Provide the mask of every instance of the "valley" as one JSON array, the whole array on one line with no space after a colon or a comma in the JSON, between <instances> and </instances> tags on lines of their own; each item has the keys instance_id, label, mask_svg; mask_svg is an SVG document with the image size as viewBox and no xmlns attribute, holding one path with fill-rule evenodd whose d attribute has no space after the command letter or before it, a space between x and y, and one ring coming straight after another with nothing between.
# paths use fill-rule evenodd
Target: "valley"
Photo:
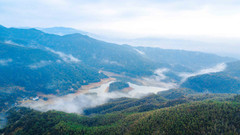
<instances>
[{"instance_id":1,"label":"valley","mask_svg":"<svg viewBox=\"0 0 240 135\"><path fill-rule=\"evenodd\" d=\"M213 54L192 51L174 50L146 47L137 47L104 42L78 33L66 35L57 35L45 33L36 29L30 29L8 28L1 26L0 34L0 118L1 127L0 134L33 134L33 132L40 134L150 134L218 134L225 133L234 134L239 133L239 112L240 74L239 61L234 58L218 56ZM207 121L208 117L212 121ZM172 121L176 121L175 125Z\"/></svg>"}]
</instances>

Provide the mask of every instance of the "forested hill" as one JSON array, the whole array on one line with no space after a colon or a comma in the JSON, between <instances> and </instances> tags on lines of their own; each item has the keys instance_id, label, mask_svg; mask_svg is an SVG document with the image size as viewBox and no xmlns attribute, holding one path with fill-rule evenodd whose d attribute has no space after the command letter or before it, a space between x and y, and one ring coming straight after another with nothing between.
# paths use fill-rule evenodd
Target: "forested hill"
<instances>
[{"instance_id":1,"label":"forested hill","mask_svg":"<svg viewBox=\"0 0 240 135\"><path fill-rule=\"evenodd\" d=\"M124 113L124 111L120 113L108 113L104 115L100 115L89 117L76 114L70 114L54 111L40 112L25 108L16 108L9 111L8 121L9 126L0 131L5 134L17 134L21 135L30 134L94 134L153 134L194 134L198 135L207 134L240 134L240 108L239 95L230 100L226 99L222 101L213 101L215 100L183 103L179 103L172 107L167 107L160 109L156 109L152 111Z\"/></svg>"},{"instance_id":2,"label":"forested hill","mask_svg":"<svg viewBox=\"0 0 240 135\"><path fill-rule=\"evenodd\" d=\"M107 78L107 76L101 73L96 69L83 64L79 61L71 56L64 54L63 56L59 56L59 55L50 51L34 48L16 45L12 44L0 43L0 112L6 109L14 104L16 100L21 100L27 97L31 97L35 96L40 93L45 94L51 94L62 95L75 92L77 90L83 85L86 85L90 83L97 82L104 78Z\"/></svg>"},{"instance_id":3,"label":"forested hill","mask_svg":"<svg viewBox=\"0 0 240 135\"><path fill-rule=\"evenodd\" d=\"M55 90L59 89L60 90L67 90L71 89L76 90L82 85L88 84L92 82L98 82L102 78L106 77L105 75L97 73L99 71L95 69L82 64L80 60L75 59L71 56L67 55L63 57L49 51L38 49L15 45L9 44L0 43L0 62L1 60L0 67L0 86L2 87L7 86L11 87L11 85L14 86L24 87L28 91L36 91L46 93L55 93Z\"/></svg>"},{"instance_id":4,"label":"forested hill","mask_svg":"<svg viewBox=\"0 0 240 135\"><path fill-rule=\"evenodd\" d=\"M202 92L219 93L240 93L240 61L236 61L236 62L227 63L227 67L224 71L216 73L207 74L195 76L188 78L181 86L181 87L188 88L192 89L198 92Z\"/></svg>"},{"instance_id":5,"label":"forested hill","mask_svg":"<svg viewBox=\"0 0 240 135\"><path fill-rule=\"evenodd\" d=\"M234 59L230 58L222 57L216 55L204 53L174 50L168 50L157 48L142 48L134 47L127 45L119 45L98 40L92 38L85 35L77 34L73 34L61 36L57 35L49 34L43 32L35 29L26 29L8 28L1 26L0 29L0 41L5 42L11 42L22 45L40 48L44 48L47 47L53 50L62 52L66 54L70 54L80 60L85 64L89 66L104 70L135 77L138 76L145 76L152 75L154 70L158 68L169 68L173 72L177 71L179 72L186 71L190 72L194 70L198 70L204 68L223 62L233 61Z\"/></svg>"}]
</instances>

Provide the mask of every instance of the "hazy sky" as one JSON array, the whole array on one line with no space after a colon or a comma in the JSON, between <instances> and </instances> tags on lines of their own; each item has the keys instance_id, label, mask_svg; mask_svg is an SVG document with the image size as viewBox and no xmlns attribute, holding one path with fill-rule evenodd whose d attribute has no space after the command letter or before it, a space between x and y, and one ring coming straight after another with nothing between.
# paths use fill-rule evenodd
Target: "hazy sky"
<instances>
[{"instance_id":1,"label":"hazy sky","mask_svg":"<svg viewBox=\"0 0 240 135\"><path fill-rule=\"evenodd\" d=\"M88 0L90 1L82 0L0 0L0 24L5 26L38 27L65 26L77 28L83 30L94 32L102 32L100 31L128 34L138 36L177 36L181 37L188 36L219 37L236 38L240 38L240 0Z\"/></svg>"},{"instance_id":2,"label":"hazy sky","mask_svg":"<svg viewBox=\"0 0 240 135\"><path fill-rule=\"evenodd\" d=\"M84 0L0 0L0 24L9 27L47 27L60 26L71 27L97 34L103 35L111 37L112 36L123 38L156 37L179 38L190 40L213 41L225 42L222 48L218 46L212 46L212 52L216 49L223 52L227 50L229 55L233 52L237 55L239 54L240 46L240 0L88 0L90 1ZM193 47L193 49L198 50L195 46L180 47L186 49ZM208 45L203 46L197 46L202 50L206 49Z\"/></svg>"}]
</instances>

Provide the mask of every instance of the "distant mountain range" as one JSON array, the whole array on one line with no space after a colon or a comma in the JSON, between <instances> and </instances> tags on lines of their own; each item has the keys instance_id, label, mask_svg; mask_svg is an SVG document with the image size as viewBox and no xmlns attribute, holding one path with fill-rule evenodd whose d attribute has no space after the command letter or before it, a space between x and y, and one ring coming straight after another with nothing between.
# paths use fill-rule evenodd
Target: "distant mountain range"
<instances>
[{"instance_id":1,"label":"distant mountain range","mask_svg":"<svg viewBox=\"0 0 240 135\"><path fill-rule=\"evenodd\" d=\"M38 30L34 29L26 29L6 28L1 25L0 41L5 42L12 41L10 42L14 43L29 47L45 48L47 47L53 49L53 50L62 52L66 54L70 54L79 59L84 63L88 65L106 70L112 71L118 73L122 73L124 72L128 75L150 75L152 70L158 68L165 67L174 68L174 66L184 66L190 69L197 69L206 67L214 65L218 63L231 61L235 60L231 58L221 57L211 54L196 52L173 50L168 50L157 48L150 48L134 47L127 45L120 45L109 43L91 38L88 36L80 34L73 34L62 36L44 33ZM140 67L141 69L135 70ZM196 61L198 62L191 62Z\"/></svg>"},{"instance_id":2,"label":"distant mountain range","mask_svg":"<svg viewBox=\"0 0 240 135\"><path fill-rule=\"evenodd\" d=\"M97 134L192 134L240 134L240 95L236 95L240 93L240 61L233 58L226 57L222 57L212 54L198 52L145 47L135 47L128 45L120 45L102 41L89 37L89 33L78 31L71 29L58 27L38 30L32 29L6 28L0 25L0 134ZM156 94L146 95L139 99L135 97L138 93L130 98L113 95L129 94L136 79L140 82L151 81L179 86L173 89L159 92ZM117 81L108 83L109 87L103 89L104 91L102 95L98 93L101 86L88 93L75 94L59 97L67 94L76 92L81 86L100 81L105 78L115 77ZM65 107L72 110L75 106L83 106L81 112L78 108L74 112L81 113L81 115L51 110L43 113L41 109L42 104L47 104L47 109L51 108L53 100L60 103L57 108ZM29 103L38 107L41 112L28 108L16 106L21 102ZM146 86L143 90L149 92L150 87ZM74 103L67 103L68 97ZM104 96L109 96L105 102ZM94 101L89 104L85 103L89 101ZM30 98L35 101L29 101ZM49 98L54 97L51 101Z\"/></svg>"},{"instance_id":3,"label":"distant mountain range","mask_svg":"<svg viewBox=\"0 0 240 135\"><path fill-rule=\"evenodd\" d=\"M155 70L163 68L167 68L169 70L167 76L171 77L176 76L181 72L193 72L203 68L211 67L219 63L226 62L234 61L236 59L225 57L221 57L216 55L204 53L178 50L167 50L158 48L140 47L134 47L127 45L120 45L109 43L103 41L97 40L85 35L79 34L73 34L61 36L52 34L48 34L38 30L34 29L27 29L7 28L0 25L0 42L10 44L17 46L32 48L38 48L39 50L43 50L54 53L61 57L68 57L67 59L79 60L81 64L87 67L91 67L97 69L97 71L102 70L124 75L134 77L150 76L155 74ZM52 30L56 29L61 30L60 28L52 28ZM63 28L63 34L65 29Z\"/></svg>"},{"instance_id":4,"label":"distant mountain range","mask_svg":"<svg viewBox=\"0 0 240 135\"><path fill-rule=\"evenodd\" d=\"M140 47L135 47L128 45L120 45L97 40L86 35L79 34L79 33L60 36L61 35L54 35L59 32L66 35L71 29L66 30L58 28L55 29L55 34L48 34L54 32L54 28L42 30L52 32L46 33L36 29L30 29L8 28L0 25L0 91L1 97L0 102L3 106L7 104L6 101L15 101L20 95L23 99L26 96L33 96L38 93L51 94L56 94L60 95L75 91L82 86L94 82L98 82L102 79L108 77L100 71L106 71L133 78L137 78L159 76L161 81L177 82L177 83L181 81L181 77L179 77L179 73L186 72L190 73L198 71L200 69L211 67L219 63L235 61L236 59L225 57L221 57L213 54L176 50L167 50L158 48Z\"/></svg>"},{"instance_id":5,"label":"distant mountain range","mask_svg":"<svg viewBox=\"0 0 240 135\"><path fill-rule=\"evenodd\" d=\"M91 36L95 36L96 35L88 32L87 32L71 28L65 27L52 27L48 28L35 28L43 32L51 34L59 35L61 36L66 35L79 33L79 34Z\"/></svg>"},{"instance_id":6,"label":"distant mountain range","mask_svg":"<svg viewBox=\"0 0 240 135\"><path fill-rule=\"evenodd\" d=\"M158 47L168 49L175 49L197 51L212 53L216 53L219 55L224 56L228 56L240 59L240 56L237 50L239 50L239 47L235 46L239 44L238 41L231 41L233 40L226 41L212 40L214 41L209 40L201 41L202 40L192 39L171 38L163 37L134 37L128 36L130 37L122 36L123 35L118 36L118 33L113 34L109 35L99 34L92 33L76 29L67 27L52 27L48 28L35 28L42 31L46 33L53 34L61 35L74 34L78 33L84 35L86 35L95 39L106 41L111 43L122 44L128 44L134 46Z\"/></svg>"}]
</instances>

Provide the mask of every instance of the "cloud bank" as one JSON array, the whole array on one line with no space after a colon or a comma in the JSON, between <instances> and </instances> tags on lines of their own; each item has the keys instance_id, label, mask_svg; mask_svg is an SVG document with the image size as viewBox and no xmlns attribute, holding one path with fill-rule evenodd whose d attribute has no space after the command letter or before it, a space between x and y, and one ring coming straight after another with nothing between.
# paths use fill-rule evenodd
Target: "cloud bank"
<instances>
[{"instance_id":1,"label":"cloud bank","mask_svg":"<svg viewBox=\"0 0 240 135\"><path fill-rule=\"evenodd\" d=\"M41 100L37 101L25 102L22 106L28 107L41 111L55 110L62 111L69 113L77 113L82 114L84 111L84 109L98 106L108 102L111 99L124 97L135 98L140 98L149 94L154 93L156 94L160 91L164 91L173 88L177 88L178 86L177 84L169 82L170 83L164 82L162 81L167 78L164 74L165 73L169 71L169 69L164 68L162 69L158 69L155 71L155 75L149 78L145 78L144 82L145 82L149 85L142 86L130 83L129 84L132 89L133 87L133 90L126 92L121 92L117 91L108 93L107 89L109 86L113 81L103 84L99 87L91 89L83 89L80 93L70 94L60 97L55 97L51 98L47 101ZM203 69L195 73L183 73L179 75L183 78L182 81L184 81L189 77L203 74L219 72L223 71L226 67L226 64L222 63L211 68Z\"/></svg>"},{"instance_id":2,"label":"cloud bank","mask_svg":"<svg viewBox=\"0 0 240 135\"><path fill-rule=\"evenodd\" d=\"M82 114L84 110L84 109L98 106L108 102L110 99L123 97L136 98L140 98L147 95L151 93L155 93L169 89L168 87L161 87L141 86L130 83L129 85L133 88L133 90L127 93L121 92L113 92L107 93L106 90L110 83L113 83L111 82L104 84L99 87L94 89L90 89L87 93L83 94L84 93L76 94L70 94L63 97L57 97L53 98L48 101L39 100L39 101L26 102L21 106L30 107L37 110L43 111L54 110L63 111L69 113L78 113Z\"/></svg>"},{"instance_id":3,"label":"cloud bank","mask_svg":"<svg viewBox=\"0 0 240 135\"><path fill-rule=\"evenodd\" d=\"M13 61L10 57L9 59L0 59L0 65L5 66L6 66Z\"/></svg>"},{"instance_id":4,"label":"cloud bank","mask_svg":"<svg viewBox=\"0 0 240 135\"><path fill-rule=\"evenodd\" d=\"M216 66L209 68L203 69L197 72L193 73L180 73L179 76L182 77L181 83L182 82L186 81L189 77L191 77L199 75L207 74L211 73L215 73L220 72L225 70L227 66L225 63L219 63L221 64L217 64Z\"/></svg>"},{"instance_id":5,"label":"cloud bank","mask_svg":"<svg viewBox=\"0 0 240 135\"><path fill-rule=\"evenodd\" d=\"M52 61L48 60L50 61L41 60L40 62L36 63L34 63L30 65L29 66L30 69L36 69L44 67L52 63Z\"/></svg>"}]
</instances>

